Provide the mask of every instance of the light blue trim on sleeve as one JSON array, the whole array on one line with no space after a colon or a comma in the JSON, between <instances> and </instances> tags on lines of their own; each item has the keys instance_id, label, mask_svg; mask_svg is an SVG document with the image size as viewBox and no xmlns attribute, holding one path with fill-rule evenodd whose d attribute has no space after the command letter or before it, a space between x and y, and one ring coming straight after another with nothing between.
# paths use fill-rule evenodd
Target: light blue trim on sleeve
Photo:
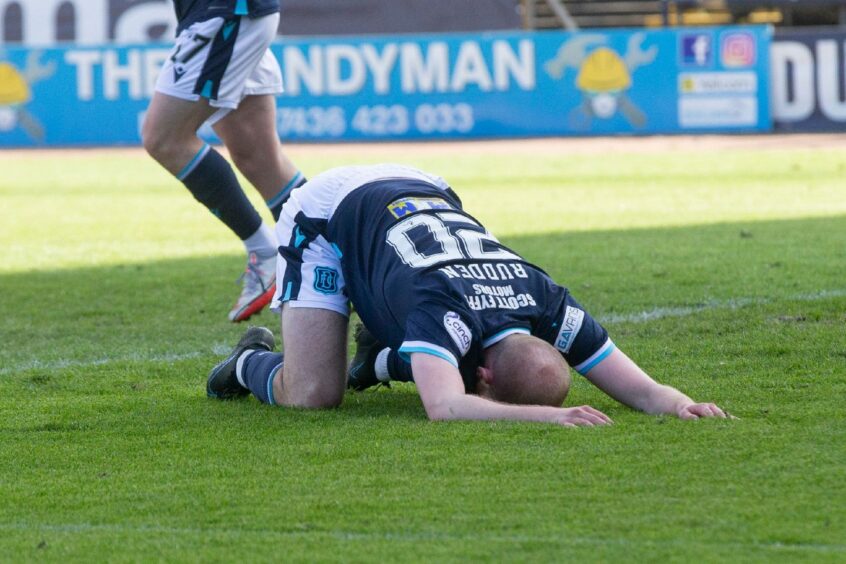
<instances>
[{"instance_id":1,"label":"light blue trim on sleeve","mask_svg":"<svg viewBox=\"0 0 846 564\"><path fill-rule=\"evenodd\" d=\"M398 351L401 358L405 361L409 363L411 362L411 353L420 353L429 354L441 358L445 360L457 368L458 368L458 364L455 358L449 353L432 348L420 346L416 346L410 347L402 346Z\"/></svg>"},{"instance_id":2,"label":"light blue trim on sleeve","mask_svg":"<svg viewBox=\"0 0 846 564\"><path fill-rule=\"evenodd\" d=\"M580 374L584 375L610 355L616 348L613 342L609 339L600 349L585 361L573 368Z\"/></svg>"},{"instance_id":3,"label":"light blue trim on sleeve","mask_svg":"<svg viewBox=\"0 0 846 564\"><path fill-rule=\"evenodd\" d=\"M512 334L523 334L530 335L531 333L529 329L518 327L511 327L498 332L483 341L482 348L487 348L495 344Z\"/></svg>"}]
</instances>

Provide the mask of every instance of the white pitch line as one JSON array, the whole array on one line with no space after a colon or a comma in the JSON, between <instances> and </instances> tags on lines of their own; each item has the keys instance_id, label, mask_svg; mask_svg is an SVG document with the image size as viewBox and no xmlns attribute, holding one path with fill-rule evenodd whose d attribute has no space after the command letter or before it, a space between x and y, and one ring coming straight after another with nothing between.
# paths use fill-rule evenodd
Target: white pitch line
<instances>
[{"instance_id":1,"label":"white pitch line","mask_svg":"<svg viewBox=\"0 0 846 564\"><path fill-rule=\"evenodd\" d=\"M204 351L199 351L158 355L143 355L135 353L116 357L103 357L95 359L62 359L54 361L44 361L37 359L26 361L13 366L0 368L0 376L37 369L44 370L59 370L69 368L88 368L123 362L144 362L165 363L182 361L209 355L222 356L228 354L232 347L224 344L218 344Z\"/></svg>"},{"instance_id":2,"label":"white pitch line","mask_svg":"<svg viewBox=\"0 0 846 564\"><path fill-rule=\"evenodd\" d=\"M717 300L708 300L700 304L689 306L655 308L650 310L632 314L610 314L597 317L601 323L641 323L673 317L684 317L707 311L722 309L734 310L755 305L766 305L780 301L818 301L824 299L846 296L846 289L837 289L835 290L824 290L814 293L802 294L786 297L769 298L765 297L737 298L723 301Z\"/></svg>"},{"instance_id":3,"label":"white pitch line","mask_svg":"<svg viewBox=\"0 0 846 564\"><path fill-rule=\"evenodd\" d=\"M328 538L345 541L439 542L458 541L463 542L467 541L575 545L664 547L673 546L685 547L690 546L728 548L747 548L791 552L846 553L846 545L840 544L817 543L745 542L705 541L690 539L662 540L644 540L580 536L568 537L556 536L492 534L459 534L444 532L423 533L379 532L331 529L293 530L278 530L262 528L202 527L171 527L152 525L141 525L72 523L68 524L37 524L13 523L0 523L0 531L23 532L88 534L93 533L151 535L197 535L206 536L210 533L239 537L248 534L287 538Z\"/></svg>"},{"instance_id":4,"label":"white pitch line","mask_svg":"<svg viewBox=\"0 0 846 564\"><path fill-rule=\"evenodd\" d=\"M846 296L846 289L834 289L783 297L770 298L764 297L738 298L723 301L717 300L708 300L700 304L688 306L657 308L632 314L610 314L598 316L600 323L645 323L666 318L691 316L702 312L723 309L733 310L755 305L766 305L780 301L815 301ZM48 370L59 370L67 368L87 368L123 362L176 362L209 355L220 356L226 355L231 349L229 345L217 344L206 350L183 353L146 356L138 354L132 354L116 357L104 357L87 360L64 359L53 361L30 360L14 365L0 368L0 376L8 375L35 369Z\"/></svg>"}]
</instances>

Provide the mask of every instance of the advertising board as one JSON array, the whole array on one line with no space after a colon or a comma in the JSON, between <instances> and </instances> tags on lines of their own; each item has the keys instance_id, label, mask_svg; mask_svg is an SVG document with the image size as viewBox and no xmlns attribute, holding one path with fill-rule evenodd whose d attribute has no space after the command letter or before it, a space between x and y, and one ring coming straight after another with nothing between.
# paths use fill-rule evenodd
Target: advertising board
<instances>
[{"instance_id":1,"label":"advertising board","mask_svg":"<svg viewBox=\"0 0 846 564\"><path fill-rule=\"evenodd\" d=\"M771 49L771 80L774 126L778 131L846 131L846 31L839 29L822 30L798 30L779 32L774 39Z\"/></svg>"},{"instance_id":2,"label":"advertising board","mask_svg":"<svg viewBox=\"0 0 846 564\"><path fill-rule=\"evenodd\" d=\"M770 30L766 27L730 27L681 30L622 30L575 33L557 32L370 36L283 40L272 47L282 67L287 91L278 101L278 131L285 140L324 140L443 139L571 135L765 131L771 128L768 90ZM170 55L167 45L134 45L33 49L9 48L0 53L0 146L138 144L140 127L161 64Z\"/></svg>"}]
</instances>

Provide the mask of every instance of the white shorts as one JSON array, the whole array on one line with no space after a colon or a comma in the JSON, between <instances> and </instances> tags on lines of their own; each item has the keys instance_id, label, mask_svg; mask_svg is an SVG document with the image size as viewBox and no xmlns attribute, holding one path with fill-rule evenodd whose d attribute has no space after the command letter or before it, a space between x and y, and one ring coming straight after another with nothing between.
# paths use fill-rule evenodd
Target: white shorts
<instances>
[{"instance_id":1,"label":"white shorts","mask_svg":"<svg viewBox=\"0 0 846 564\"><path fill-rule=\"evenodd\" d=\"M342 269L340 251L320 234L321 229L333 216L342 200L351 192L361 186L379 180L405 178L421 180L445 190L449 189L447 183L441 178L410 167L392 164L338 167L321 173L302 186L293 190L290 197L283 207L275 229L281 252L277 264L277 286L271 309L278 312L285 302L291 307L305 307L330 310L348 316L350 308Z\"/></svg>"},{"instance_id":2,"label":"white shorts","mask_svg":"<svg viewBox=\"0 0 846 564\"><path fill-rule=\"evenodd\" d=\"M276 13L256 19L241 17L229 20L217 18L195 23L180 33L171 55L162 67L156 85L156 91L185 100L196 101L203 97L208 99L211 106L221 108L207 121L212 124L218 121L240 104L244 97L252 95L277 95L283 92L283 84L280 66L268 47L276 36L280 15Z\"/></svg>"},{"instance_id":3,"label":"white shorts","mask_svg":"<svg viewBox=\"0 0 846 564\"><path fill-rule=\"evenodd\" d=\"M276 235L280 245L277 263L276 291L271 306L272 311L280 312L283 303L288 303L290 307L301 307L331 310L348 317L350 311L340 257L331 244L321 235L317 234L302 217L318 218L327 215L314 204L320 203L304 196L310 195L299 188L293 191L289 200L285 203L276 226ZM299 215L300 221L295 220Z\"/></svg>"}]
</instances>

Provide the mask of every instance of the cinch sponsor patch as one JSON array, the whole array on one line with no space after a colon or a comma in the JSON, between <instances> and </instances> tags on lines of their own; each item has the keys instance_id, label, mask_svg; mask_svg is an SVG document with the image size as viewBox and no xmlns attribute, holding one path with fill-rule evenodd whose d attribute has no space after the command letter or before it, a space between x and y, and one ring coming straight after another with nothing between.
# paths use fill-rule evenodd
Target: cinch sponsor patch
<instances>
[{"instance_id":1,"label":"cinch sponsor patch","mask_svg":"<svg viewBox=\"0 0 846 564\"><path fill-rule=\"evenodd\" d=\"M467 353L470 347L472 339L471 332L469 328L463 321L457 313L449 311L444 315L444 325L447 331L463 355Z\"/></svg>"},{"instance_id":2,"label":"cinch sponsor patch","mask_svg":"<svg viewBox=\"0 0 846 564\"><path fill-rule=\"evenodd\" d=\"M440 198L424 198L408 197L389 203L388 208L389 212L396 218L401 218L422 210L432 210L453 209L449 203Z\"/></svg>"},{"instance_id":3,"label":"cinch sponsor patch","mask_svg":"<svg viewBox=\"0 0 846 564\"><path fill-rule=\"evenodd\" d=\"M570 306L566 306L565 313L555 344L556 348L563 353L568 353L576 337L582 326L584 315L584 311Z\"/></svg>"}]
</instances>

